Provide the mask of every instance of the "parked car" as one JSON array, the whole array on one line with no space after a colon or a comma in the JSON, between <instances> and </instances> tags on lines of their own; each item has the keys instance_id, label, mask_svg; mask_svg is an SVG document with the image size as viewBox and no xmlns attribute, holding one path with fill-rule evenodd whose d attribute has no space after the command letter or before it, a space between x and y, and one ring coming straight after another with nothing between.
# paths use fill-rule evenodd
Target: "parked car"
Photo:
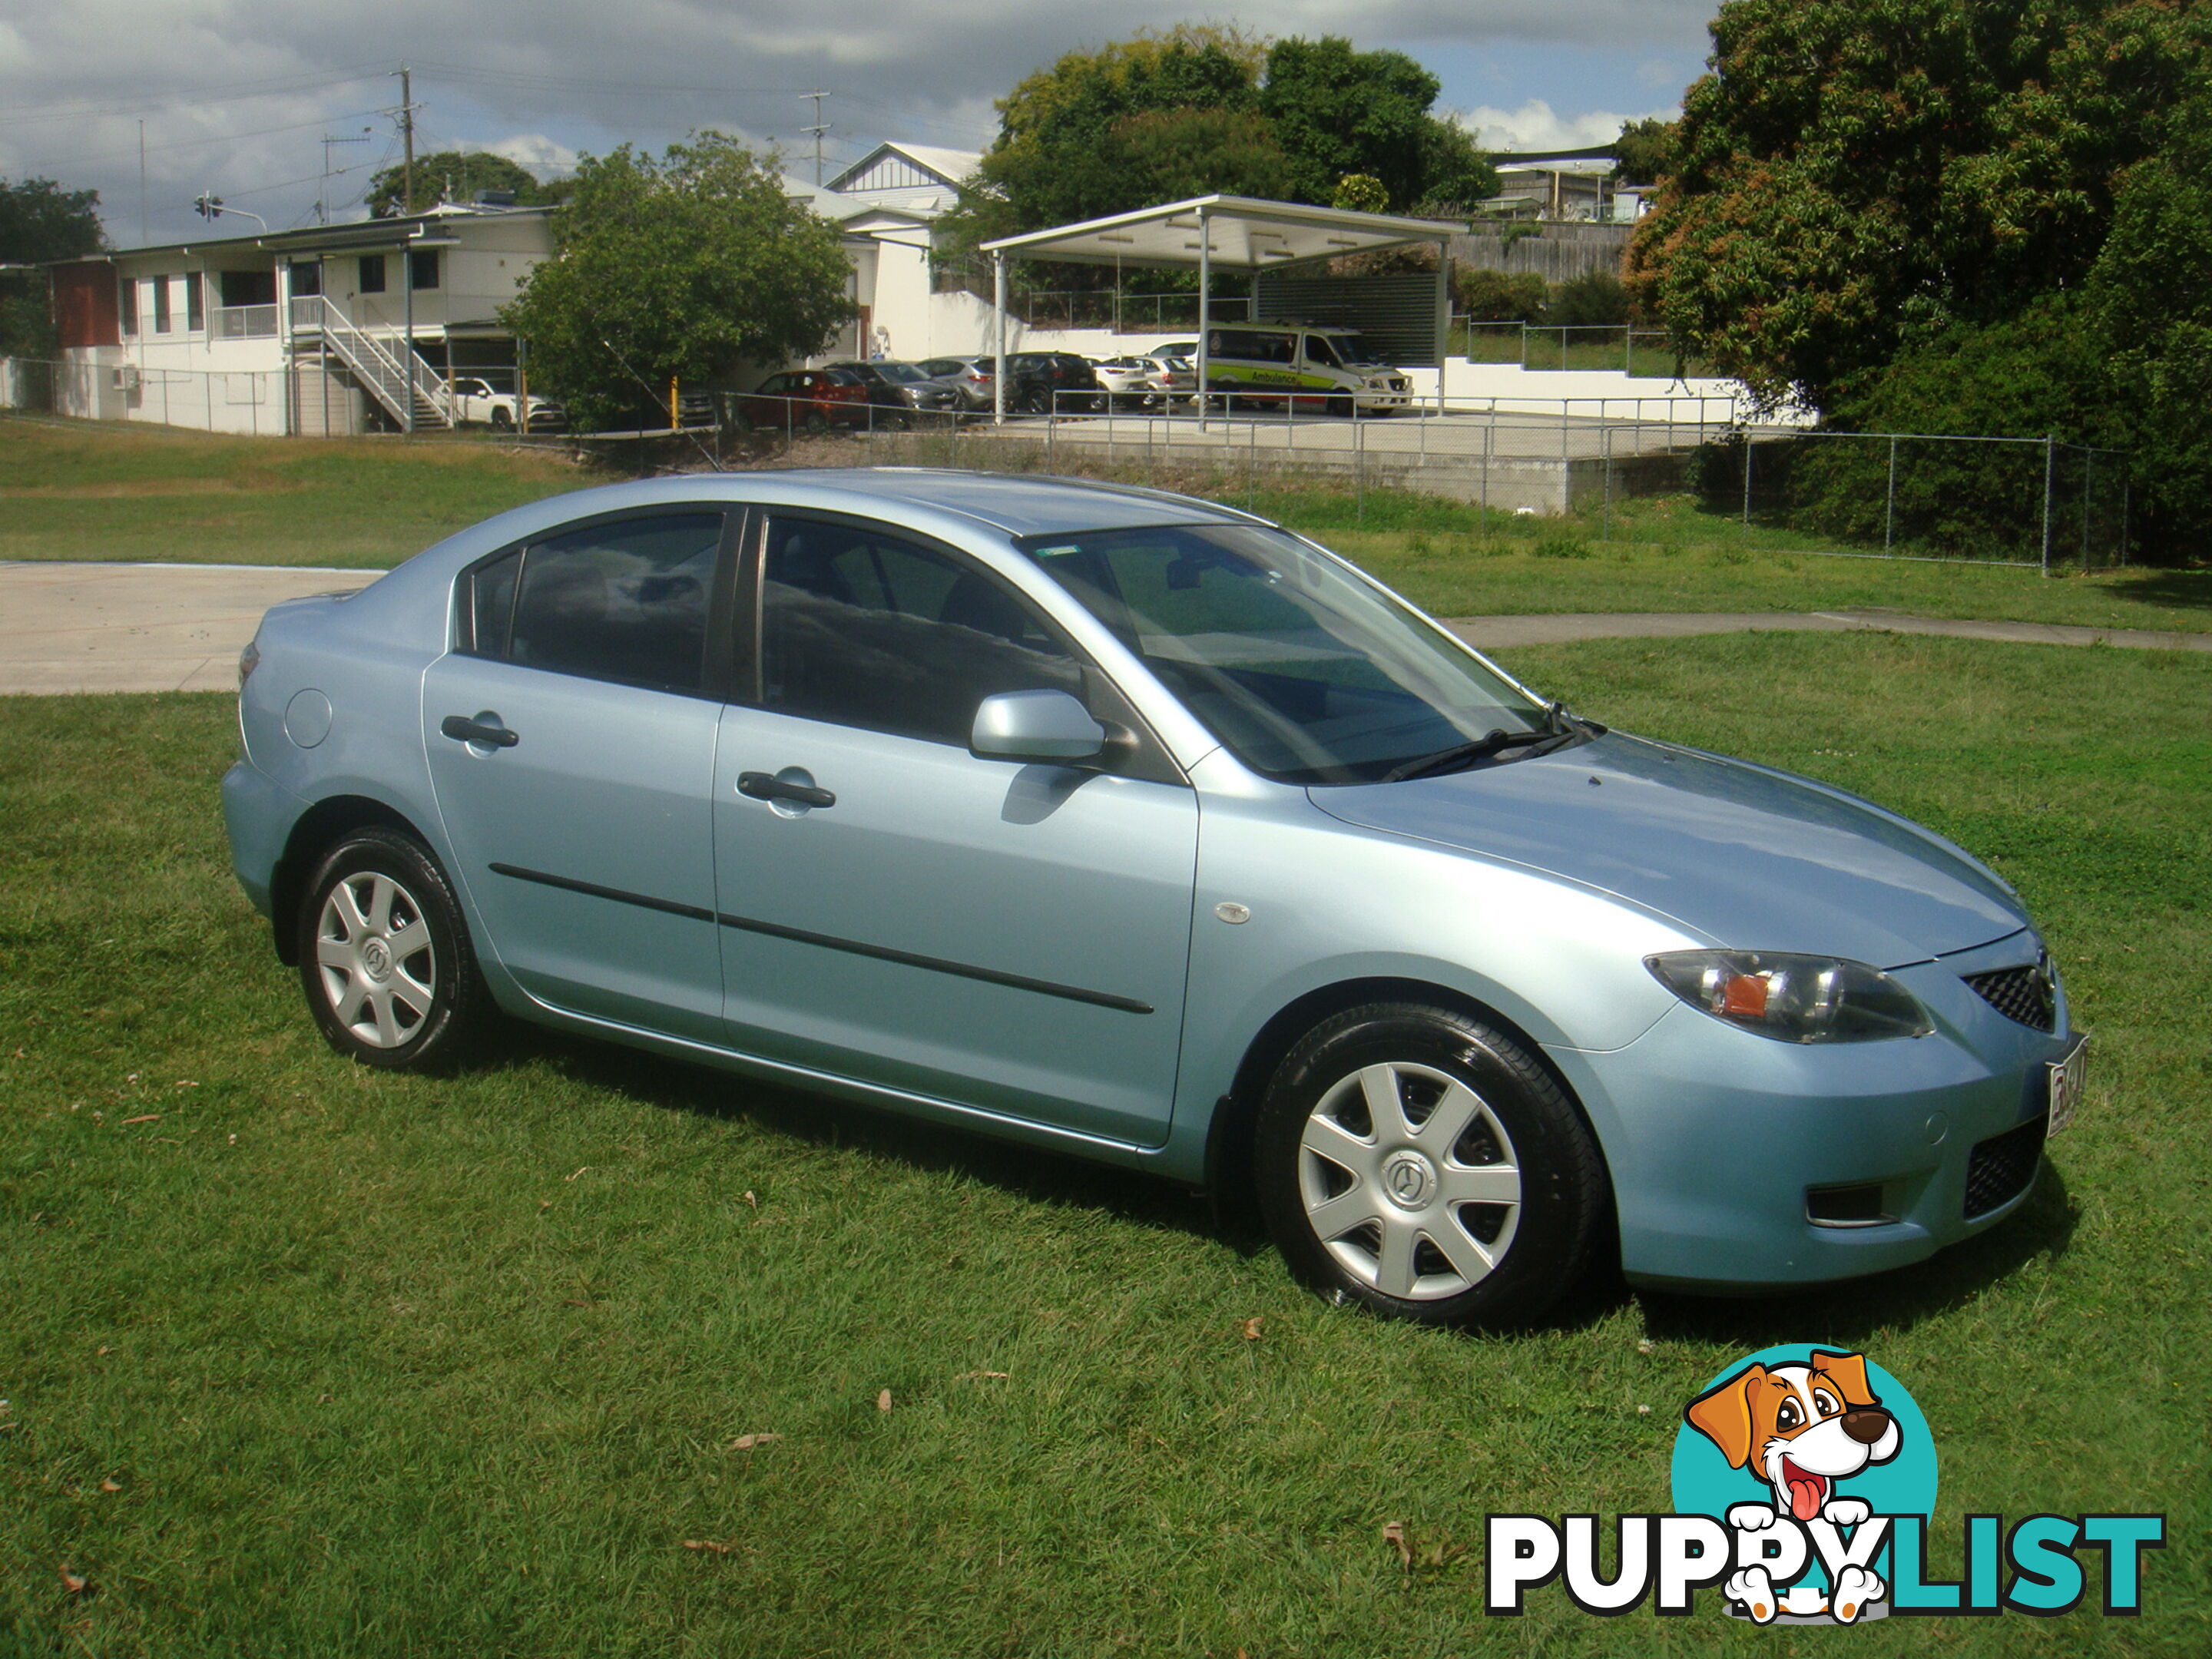
<instances>
[{"instance_id":1,"label":"parked car","mask_svg":"<svg viewBox=\"0 0 2212 1659\"><path fill-rule=\"evenodd\" d=\"M739 394L729 399L730 419L736 429L787 430L820 434L834 428L848 430L870 425L872 417L866 387L857 375L843 369L811 369L779 372L766 378L750 394Z\"/></svg>"},{"instance_id":2,"label":"parked car","mask_svg":"<svg viewBox=\"0 0 2212 1659\"><path fill-rule=\"evenodd\" d=\"M484 378L459 375L448 383L453 421L458 424L484 424L501 430L513 430L524 424L520 418L521 398L519 392L495 390ZM554 400L532 395L528 400L527 431L560 431L567 427L566 408Z\"/></svg>"},{"instance_id":3,"label":"parked car","mask_svg":"<svg viewBox=\"0 0 2212 1659\"><path fill-rule=\"evenodd\" d=\"M1412 405L1412 383L1401 371L1380 362L1356 330L1264 322L1210 330L1206 372L1211 403L1237 411L1268 409L1321 410L1347 417L1356 413L1388 414Z\"/></svg>"},{"instance_id":4,"label":"parked car","mask_svg":"<svg viewBox=\"0 0 2212 1659\"><path fill-rule=\"evenodd\" d=\"M1026 413L1092 413L1105 406L1104 390L1088 359L1071 352L1010 353L1007 359L1009 380L1007 407Z\"/></svg>"},{"instance_id":5,"label":"parked car","mask_svg":"<svg viewBox=\"0 0 2212 1659\"><path fill-rule=\"evenodd\" d=\"M337 1053L378 1068L455 1064L495 1006L525 1019L1210 1188L1231 1201L1249 1192L1296 1273L1335 1298L1431 1323L1531 1320L1605 1250L1639 1284L1794 1287L1895 1267L1990 1229L2020 1206L2079 1097L2084 1052L2056 971L2019 898L2000 877L1937 836L1827 784L1608 729L1545 701L1346 562L1257 518L1186 497L1012 476L860 470L680 477L551 497L462 531L353 595L295 600L269 612L241 661L241 757L222 788L234 869Z\"/></svg>"},{"instance_id":6,"label":"parked car","mask_svg":"<svg viewBox=\"0 0 2212 1659\"><path fill-rule=\"evenodd\" d=\"M878 416L878 424L909 425L915 414L945 415L957 410L963 403L962 391L949 380L933 377L916 365L892 359L867 362L841 362L828 365L830 369L855 375L865 387L868 401L890 416Z\"/></svg>"},{"instance_id":7,"label":"parked car","mask_svg":"<svg viewBox=\"0 0 2212 1659\"><path fill-rule=\"evenodd\" d=\"M993 408L995 378L992 358L985 357L937 357L921 362L918 366L926 374L955 386L961 395L963 406L971 411Z\"/></svg>"},{"instance_id":8,"label":"parked car","mask_svg":"<svg viewBox=\"0 0 2212 1659\"><path fill-rule=\"evenodd\" d=\"M1167 392L1163 365L1149 358L1125 357L1094 362L1093 373L1105 392L1105 407L1158 408L1164 400Z\"/></svg>"}]
</instances>

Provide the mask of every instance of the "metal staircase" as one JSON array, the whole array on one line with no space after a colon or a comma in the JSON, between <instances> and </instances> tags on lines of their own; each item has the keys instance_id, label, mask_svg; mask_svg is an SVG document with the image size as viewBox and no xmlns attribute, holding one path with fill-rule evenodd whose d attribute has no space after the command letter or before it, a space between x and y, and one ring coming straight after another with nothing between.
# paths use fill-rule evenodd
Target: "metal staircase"
<instances>
[{"instance_id":1,"label":"metal staircase","mask_svg":"<svg viewBox=\"0 0 2212 1659\"><path fill-rule=\"evenodd\" d=\"M455 425L453 395L446 380L403 343L397 343L398 353L357 326L323 295L295 296L292 301L292 323L295 339L316 335L402 428Z\"/></svg>"}]
</instances>

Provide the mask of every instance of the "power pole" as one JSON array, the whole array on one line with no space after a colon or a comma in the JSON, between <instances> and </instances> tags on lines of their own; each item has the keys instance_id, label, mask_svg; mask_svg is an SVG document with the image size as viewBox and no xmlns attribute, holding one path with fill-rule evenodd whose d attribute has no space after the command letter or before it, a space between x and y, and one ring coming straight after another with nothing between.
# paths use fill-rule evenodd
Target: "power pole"
<instances>
[{"instance_id":1,"label":"power pole","mask_svg":"<svg viewBox=\"0 0 2212 1659\"><path fill-rule=\"evenodd\" d=\"M814 140L814 183L818 189L823 184L823 138L829 128L823 117L823 100L830 94L824 91L817 90L799 95L814 101L814 125L802 130L813 135Z\"/></svg>"},{"instance_id":2,"label":"power pole","mask_svg":"<svg viewBox=\"0 0 2212 1659\"><path fill-rule=\"evenodd\" d=\"M409 65L403 64L397 72L402 82L402 101L399 116L404 147L403 191L402 215L413 212L414 198L413 186L415 131L413 116L415 107L411 99L411 71Z\"/></svg>"},{"instance_id":3,"label":"power pole","mask_svg":"<svg viewBox=\"0 0 2212 1659\"><path fill-rule=\"evenodd\" d=\"M326 134L321 139L323 149L323 170L317 204L318 222L325 226L329 223L328 183L332 172L331 155L332 146L365 143L368 142L368 129L364 129L362 137L337 137Z\"/></svg>"}]
</instances>

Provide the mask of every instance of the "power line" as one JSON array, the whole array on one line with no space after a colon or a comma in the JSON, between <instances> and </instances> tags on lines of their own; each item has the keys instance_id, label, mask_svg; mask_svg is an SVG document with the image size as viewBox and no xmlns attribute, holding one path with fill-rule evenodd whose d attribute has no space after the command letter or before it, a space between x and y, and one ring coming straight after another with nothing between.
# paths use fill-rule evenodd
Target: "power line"
<instances>
[{"instance_id":1,"label":"power line","mask_svg":"<svg viewBox=\"0 0 2212 1659\"><path fill-rule=\"evenodd\" d=\"M147 145L149 154L217 143L222 143L325 125L332 121L369 118L388 112L381 108L332 115L318 116L314 119L238 133L226 133ZM20 164L21 170L64 167L137 155L137 147L94 154L29 161Z\"/></svg>"},{"instance_id":2,"label":"power line","mask_svg":"<svg viewBox=\"0 0 2212 1659\"><path fill-rule=\"evenodd\" d=\"M51 106L39 112L0 115L0 126L120 116L131 117L204 107L211 104L248 101L260 98L291 95L358 82L384 71L380 67L289 77L272 77L199 88L191 94L154 103L140 101L91 102Z\"/></svg>"}]
</instances>

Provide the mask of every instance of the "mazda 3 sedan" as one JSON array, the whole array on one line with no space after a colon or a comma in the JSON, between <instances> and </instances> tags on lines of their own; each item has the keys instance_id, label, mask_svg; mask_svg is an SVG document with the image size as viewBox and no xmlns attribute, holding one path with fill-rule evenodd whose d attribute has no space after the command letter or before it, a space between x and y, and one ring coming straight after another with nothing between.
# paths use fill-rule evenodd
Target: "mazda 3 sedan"
<instances>
[{"instance_id":1,"label":"mazda 3 sedan","mask_svg":"<svg viewBox=\"0 0 2212 1659\"><path fill-rule=\"evenodd\" d=\"M1883 809L1814 781L1607 729L1544 700L1340 558L1259 519L1184 496L1030 477L878 469L669 478L562 496L506 513L430 549L353 596L301 599L270 611L240 664L243 755L222 788L235 868L332 1046L375 1067L448 1066L495 1012L1250 1197L1293 1270L1327 1295L1428 1322L1508 1324L1533 1318L1603 1249L1638 1284L1787 1287L1895 1267L1996 1224L2021 1203L2080 1094L2083 1051L2046 952L2013 890L1961 850Z\"/></svg>"}]
</instances>

